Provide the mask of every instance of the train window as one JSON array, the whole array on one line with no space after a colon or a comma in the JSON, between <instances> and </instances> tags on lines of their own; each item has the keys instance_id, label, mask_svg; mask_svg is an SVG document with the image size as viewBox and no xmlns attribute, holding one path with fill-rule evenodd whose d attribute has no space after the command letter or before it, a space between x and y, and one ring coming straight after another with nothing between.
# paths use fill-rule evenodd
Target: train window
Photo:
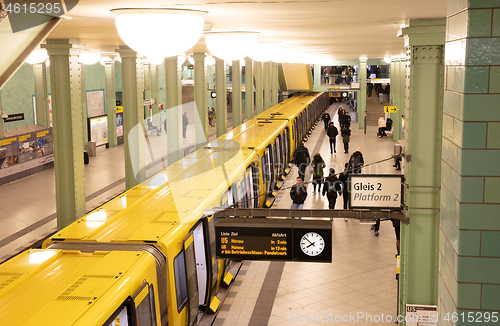
<instances>
[{"instance_id":1,"label":"train window","mask_svg":"<svg viewBox=\"0 0 500 326\"><path fill-rule=\"evenodd\" d=\"M254 207L254 198L252 197L255 197L252 173L252 168L251 166L246 169L245 176L246 182L245 182L247 191L246 189L247 196L246 198L248 202L245 206L246 207ZM250 198L249 200L247 199Z\"/></svg>"},{"instance_id":2,"label":"train window","mask_svg":"<svg viewBox=\"0 0 500 326\"><path fill-rule=\"evenodd\" d=\"M154 292L152 284L150 287L145 287L141 293L135 298L136 304L136 311L138 326L152 326L156 325L156 321L154 305L151 303L154 303ZM136 302L141 301L138 303Z\"/></svg>"},{"instance_id":3,"label":"train window","mask_svg":"<svg viewBox=\"0 0 500 326\"><path fill-rule=\"evenodd\" d=\"M212 216L213 217L209 217L208 222L209 237L210 243L211 266L212 268L212 277L211 290L214 291L216 286L218 271L218 265L216 257L215 258L216 252L216 244L215 225L216 217Z\"/></svg>"},{"instance_id":4,"label":"train window","mask_svg":"<svg viewBox=\"0 0 500 326\"><path fill-rule=\"evenodd\" d=\"M185 262L184 255L184 251L181 251L174 259L174 273L176 290L177 308L179 313L187 303L188 299L186 272Z\"/></svg>"},{"instance_id":5,"label":"train window","mask_svg":"<svg viewBox=\"0 0 500 326\"><path fill-rule=\"evenodd\" d=\"M185 264L186 268L188 290L189 302L189 325L193 325L197 320L198 309L199 303L199 295L198 282L196 262L195 254L194 241L194 237L192 234L184 241L184 251L186 260Z\"/></svg>"},{"instance_id":6,"label":"train window","mask_svg":"<svg viewBox=\"0 0 500 326\"><path fill-rule=\"evenodd\" d=\"M284 145L286 153L285 156L286 158L285 163L288 163L290 159L291 152L290 139L290 132L288 126L285 130L284 139Z\"/></svg>"},{"instance_id":7,"label":"train window","mask_svg":"<svg viewBox=\"0 0 500 326\"><path fill-rule=\"evenodd\" d=\"M106 326L135 326L134 306L133 299L128 297L125 301L115 312L103 325Z\"/></svg>"},{"instance_id":8,"label":"train window","mask_svg":"<svg viewBox=\"0 0 500 326\"><path fill-rule=\"evenodd\" d=\"M248 188L246 185L246 179L245 177L241 180L242 181L237 183L238 185L238 198L241 198L241 206L244 208L248 208L248 203L247 205L249 194Z\"/></svg>"}]
</instances>

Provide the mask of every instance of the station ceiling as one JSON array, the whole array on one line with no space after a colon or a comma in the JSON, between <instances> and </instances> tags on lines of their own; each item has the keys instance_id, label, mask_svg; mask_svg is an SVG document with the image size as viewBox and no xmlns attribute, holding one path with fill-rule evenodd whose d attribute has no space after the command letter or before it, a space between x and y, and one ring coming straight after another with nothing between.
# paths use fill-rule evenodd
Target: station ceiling
<instances>
[{"instance_id":1,"label":"station ceiling","mask_svg":"<svg viewBox=\"0 0 500 326\"><path fill-rule=\"evenodd\" d=\"M270 41L281 41L284 46L294 48L335 59L354 59L364 56L371 58L381 58L393 55L402 55L404 51L402 38L398 38L396 24L406 22L410 19L447 17L447 0L310 0L303 1L291 0L233 0L229 1L209 0L168 1L164 0L80 0L77 6L65 15L71 19L62 20L48 38L71 38L78 39L90 49L106 52L113 52L120 45L124 45L115 28L114 16L109 10L119 8L177 8L203 10L209 12L205 17L205 31L260 31L259 40ZM189 52L206 51L203 36ZM158 43L162 36L158 33Z\"/></svg>"}]
</instances>

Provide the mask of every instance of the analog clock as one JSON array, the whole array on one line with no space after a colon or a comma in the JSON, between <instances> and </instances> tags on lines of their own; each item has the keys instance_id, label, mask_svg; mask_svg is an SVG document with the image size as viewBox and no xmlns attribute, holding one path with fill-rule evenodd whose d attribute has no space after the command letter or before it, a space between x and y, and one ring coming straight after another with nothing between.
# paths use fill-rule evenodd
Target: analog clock
<instances>
[{"instance_id":1,"label":"analog clock","mask_svg":"<svg viewBox=\"0 0 500 326\"><path fill-rule=\"evenodd\" d=\"M307 255L310 256L316 256L322 253L325 247L325 243L323 237L319 234L315 232L308 232L301 238L300 243L301 250Z\"/></svg>"}]
</instances>

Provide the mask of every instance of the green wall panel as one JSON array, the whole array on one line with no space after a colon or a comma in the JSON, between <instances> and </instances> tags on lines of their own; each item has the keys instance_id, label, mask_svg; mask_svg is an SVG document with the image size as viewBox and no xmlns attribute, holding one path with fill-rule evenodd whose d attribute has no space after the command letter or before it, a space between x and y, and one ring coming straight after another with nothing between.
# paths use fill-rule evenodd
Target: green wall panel
<instances>
[{"instance_id":1,"label":"green wall panel","mask_svg":"<svg viewBox=\"0 0 500 326\"><path fill-rule=\"evenodd\" d=\"M500 66L492 66L491 68L490 66L489 85L489 93L500 93Z\"/></svg>"},{"instance_id":2,"label":"green wall panel","mask_svg":"<svg viewBox=\"0 0 500 326\"><path fill-rule=\"evenodd\" d=\"M492 35L493 37L497 37L500 36L500 9L495 9L493 10L492 29Z\"/></svg>"},{"instance_id":3,"label":"green wall panel","mask_svg":"<svg viewBox=\"0 0 500 326\"><path fill-rule=\"evenodd\" d=\"M467 53L466 60L466 65L470 66L479 65L497 65L500 61L500 38L472 38L467 40L466 53Z\"/></svg>"},{"instance_id":4,"label":"green wall panel","mask_svg":"<svg viewBox=\"0 0 500 326\"><path fill-rule=\"evenodd\" d=\"M500 7L500 0L469 0L469 4L468 7L469 9L476 8L483 8L496 7Z\"/></svg>"},{"instance_id":5,"label":"green wall panel","mask_svg":"<svg viewBox=\"0 0 500 326\"><path fill-rule=\"evenodd\" d=\"M498 213L500 210L500 205L495 205L491 204L487 205L481 204L462 204L462 203L458 205L459 211L459 224L460 228L464 229L479 230L500 230L500 218L498 217Z\"/></svg>"},{"instance_id":6,"label":"green wall panel","mask_svg":"<svg viewBox=\"0 0 500 326\"><path fill-rule=\"evenodd\" d=\"M468 67L465 69L464 88L464 93L488 93L489 67Z\"/></svg>"},{"instance_id":7,"label":"green wall panel","mask_svg":"<svg viewBox=\"0 0 500 326\"><path fill-rule=\"evenodd\" d=\"M463 101L463 121L500 121L500 110L498 109L498 105L500 102L500 95L494 94L465 94Z\"/></svg>"},{"instance_id":8,"label":"green wall panel","mask_svg":"<svg viewBox=\"0 0 500 326\"><path fill-rule=\"evenodd\" d=\"M486 37L491 36L492 9L480 9L478 10L470 10L469 13L468 36L471 37Z\"/></svg>"},{"instance_id":9,"label":"green wall panel","mask_svg":"<svg viewBox=\"0 0 500 326\"><path fill-rule=\"evenodd\" d=\"M481 240L481 256L498 257L500 256L500 232L496 231L482 231Z\"/></svg>"},{"instance_id":10,"label":"green wall panel","mask_svg":"<svg viewBox=\"0 0 500 326\"><path fill-rule=\"evenodd\" d=\"M499 311L500 309L500 285L486 284L484 284L483 287L482 291L482 295L483 309L487 309Z\"/></svg>"},{"instance_id":11,"label":"green wall panel","mask_svg":"<svg viewBox=\"0 0 500 326\"><path fill-rule=\"evenodd\" d=\"M458 275L457 280L460 282L485 283L500 283L500 259L496 258L476 257L464 257L458 256Z\"/></svg>"},{"instance_id":12,"label":"green wall panel","mask_svg":"<svg viewBox=\"0 0 500 326\"><path fill-rule=\"evenodd\" d=\"M500 177L487 177L485 178L484 197L484 202L487 203L500 203ZM499 251L498 256L500 256L500 252Z\"/></svg>"},{"instance_id":13,"label":"green wall panel","mask_svg":"<svg viewBox=\"0 0 500 326\"><path fill-rule=\"evenodd\" d=\"M500 149L500 122L489 122L488 125L487 144L487 148L491 149L496 148L496 149Z\"/></svg>"},{"instance_id":14,"label":"green wall panel","mask_svg":"<svg viewBox=\"0 0 500 326\"><path fill-rule=\"evenodd\" d=\"M2 109L8 114L24 113L24 120L4 123L4 130L9 130L34 125L34 112L32 97L35 93L34 80L33 65L31 64L24 63L11 78L1 89L1 93Z\"/></svg>"}]
</instances>

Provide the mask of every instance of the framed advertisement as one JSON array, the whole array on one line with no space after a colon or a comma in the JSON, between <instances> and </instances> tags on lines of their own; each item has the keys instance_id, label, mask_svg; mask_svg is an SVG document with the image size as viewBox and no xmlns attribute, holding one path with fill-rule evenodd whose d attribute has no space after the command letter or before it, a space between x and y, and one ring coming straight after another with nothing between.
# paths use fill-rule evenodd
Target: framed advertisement
<instances>
[{"instance_id":1,"label":"framed advertisement","mask_svg":"<svg viewBox=\"0 0 500 326\"><path fill-rule=\"evenodd\" d=\"M88 118L88 140L95 142L97 146L108 145L108 119L107 115L102 115L97 117Z\"/></svg>"}]
</instances>

